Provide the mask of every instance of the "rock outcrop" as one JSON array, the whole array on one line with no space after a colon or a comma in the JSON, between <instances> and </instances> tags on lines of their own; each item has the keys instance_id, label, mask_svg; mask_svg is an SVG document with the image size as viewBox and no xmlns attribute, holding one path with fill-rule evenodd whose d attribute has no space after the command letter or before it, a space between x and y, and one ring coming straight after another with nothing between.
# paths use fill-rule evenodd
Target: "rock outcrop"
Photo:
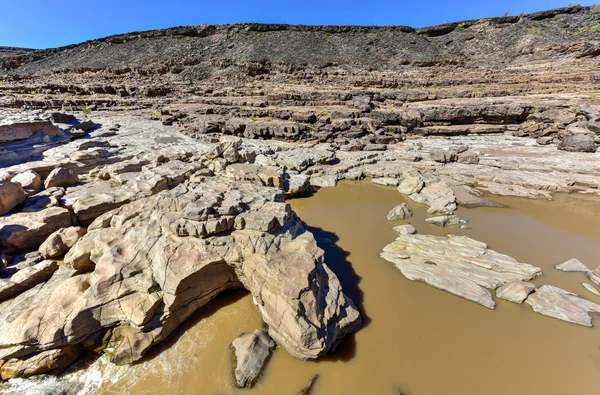
<instances>
[{"instance_id":1,"label":"rock outcrop","mask_svg":"<svg viewBox=\"0 0 600 395\"><path fill-rule=\"evenodd\" d=\"M343 338L360 327L361 317L352 301L346 297L336 276L326 265L323 252L284 200L282 173L268 177L240 175L241 166L256 166L244 161L250 151L239 150L241 142L216 146L217 156L205 146L186 143L186 149L201 153L194 157L175 154L177 158L107 166L104 171L93 170L79 180L82 184L65 189L50 185L44 192L27 198L25 206L31 210L0 217L0 242L4 250L14 255L39 249L38 256L18 260L6 269L10 275L0 285L0 298L5 300L0 315L0 360L5 361L2 376L15 377L58 371L70 364L85 349L102 350L117 364L131 363L140 359L150 347L162 341L191 314L227 289L246 288L251 292L274 341L298 359L314 359L332 351ZM257 167L254 174L265 172Z\"/></svg>"}]
</instances>

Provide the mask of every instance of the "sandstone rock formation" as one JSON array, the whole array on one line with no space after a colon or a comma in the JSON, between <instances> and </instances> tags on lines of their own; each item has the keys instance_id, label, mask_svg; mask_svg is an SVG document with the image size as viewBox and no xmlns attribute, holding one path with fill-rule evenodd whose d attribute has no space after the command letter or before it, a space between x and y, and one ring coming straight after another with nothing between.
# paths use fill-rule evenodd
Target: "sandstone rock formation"
<instances>
[{"instance_id":1,"label":"sandstone rock formation","mask_svg":"<svg viewBox=\"0 0 600 395\"><path fill-rule=\"evenodd\" d=\"M240 173L241 166L257 166L243 161L247 158L254 160L250 146L241 147L242 142L206 145L188 139L178 147L166 140L163 157L158 151L145 150L150 159L127 159L90 170L81 176L82 184L62 189L49 184L44 192L27 198L25 206L31 210L0 217L0 242L5 252L13 255L38 249L41 257L64 260L60 266L53 260L37 261L17 260L7 268L9 275L0 285L0 300L4 300L1 323L0 360L4 360L3 376L16 377L61 370L76 359L84 349L104 350L116 364L130 363L140 359L151 346L163 340L192 313L227 289L244 287L251 291L273 339L296 358L313 359L332 351L343 337L359 329L361 318L351 300L344 295L337 277L325 264L323 251L284 201L283 172L257 167ZM135 142L126 137L114 140L116 155L146 144L137 134ZM77 168L69 158L69 171L64 173L70 177ZM45 180L52 179L50 170ZM67 147L65 154L72 157Z\"/></svg>"},{"instance_id":2,"label":"sandstone rock formation","mask_svg":"<svg viewBox=\"0 0 600 395\"><path fill-rule=\"evenodd\" d=\"M381 256L385 259L395 264L408 279L415 281L422 281L432 286L449 292L493 309L496 305L488 289L496 289L510 282L531 280L543 274L539 268L517 261L510 257L488 249L486 244L463 236L457 236L441 237L440 236L416 235L401 235L393 242L385 247Z\"/></svg>"},{"instance_id":3,"label":"sandstone rock formation","mask_svg":"<svg viewBox=\"0 0 600 395\"><path fill-rule=\"evenodd\" d=\"M428 205L429 221L442 225L461 223L453 211L462 207L496 207L486 194L548 199L555 193L600 194L600 106L595 95L600 16L596 7L571 7L526 15L457 22L427 28L258 25L193 26L120 35L50 50L3 49L0 53L0 295L0 374L3 379L59 371L78 358L84 349L103 350L117 364L137 361L188 317L227 288L248 288L274 342L299 359L313 359L332 351L343 337L358 329L361 318L312 236L284 201L347 180L370 178L380 185L393 186L417 204ZM384 249L383 257L393 262L409 279L425 282L493 309L492 293L518 303L524 300L541 313L588 326L598 306L575 295L545 285L531 292L529 280L542 274L539 269L488 249L484 244L468 238L416 235L413 226L396 227L401 236ZM560 268L584 271L594 284L600 285L600 272L572 262ZM404 205L397 218L407 218L411 209Z\"/></svg>"}]
</instances>

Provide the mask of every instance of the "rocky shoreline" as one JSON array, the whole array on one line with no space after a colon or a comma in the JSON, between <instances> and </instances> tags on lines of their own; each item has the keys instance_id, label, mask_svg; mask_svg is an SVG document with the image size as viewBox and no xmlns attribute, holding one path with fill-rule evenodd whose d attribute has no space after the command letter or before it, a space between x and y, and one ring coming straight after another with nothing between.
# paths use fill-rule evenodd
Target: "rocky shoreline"
<instances>
[{"instance_id":1,"label":"rocky shoreline","mask_svg":"<svg viewBox=\"0 0 600 395\"><path fill-rule=\"evenodd\" d=\"M2 380L61 372L87 352L106 354L118 365L141 360L150 348L163 341L192 314L228 289L248 289L265 323L265 331L246 334L233 341L238 386L254 384L275 345L299 359L317 359L334 351L343 339L360 329L363 317L328 264L314 237L286 202L347 180L371 179L378 185L396 188L408 201L390 210L389 221L409 221L416 206L427 205L427 222L442 227L471 227L454 212L460 207L499 207L487 194L549 200L555 192L600 195L600 105L596 97L596 79L588 77L597 56L597 30L587 30L579 37L537 36L544 32L596 23L596 8L572 7L552 13L463 23L427 29L313 29L255 25L170 31L157 36L138 34L41 52L6 49L0 53L5 70L0 76L0 328L0 376ZM395 265L409 280L420 281L493 309L494 297L531 305L535 312L591 327L591 313L600 313L600 305L551 285L536 287L529 282L542 274L540 269L499 253L473 238L419 235L411 225L400 224L397 239L383 249L382 257ZM237 53L237 45L245 40L263 41L263 35L279 40L297 35L337 35L330 39L354 42L347 65L322 61L320 52L312 64L303 64L296 56L260 63L247 53ZM163 43L172 42L175 52L187 45L207 45L197 62L165 61L163 52L146 67L106 67L97 56ZM395 37L402 40L408 63L391 62L379 69L363 56L368 46L380 57L380 47ZM591 282L600 286L599 272L572 261L558 268L586 272ZM484 42L505 32L507 39L496 43L507 58L502 60ZM75 57L74 67L65 65L63 57ZM477 59L488 62L480 68Z\"/></svg>"}]
</instances>

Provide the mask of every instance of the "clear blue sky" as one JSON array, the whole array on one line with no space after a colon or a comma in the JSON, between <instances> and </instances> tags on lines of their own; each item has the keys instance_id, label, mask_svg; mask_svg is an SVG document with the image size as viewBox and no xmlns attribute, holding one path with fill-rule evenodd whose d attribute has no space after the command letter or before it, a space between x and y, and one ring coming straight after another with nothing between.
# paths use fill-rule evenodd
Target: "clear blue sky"
<instances>
[{"instance_id":1,"label":"clear blue sky","mask_svg":"<svg viewBox=\"0 0 600 395\"><path fill-rule=\"evenodd\" d=\"M418 27L460 20L502 15L506 12L513 15L569 5L571 0L405 0L207 0L0 0L0 46L11 46L41 48L61 46L120 33L186 25L216 24L248 22L302 24L407 25ZM592 5L595 1L582 1L581 5Z\"/></svg>"}]
</instances>

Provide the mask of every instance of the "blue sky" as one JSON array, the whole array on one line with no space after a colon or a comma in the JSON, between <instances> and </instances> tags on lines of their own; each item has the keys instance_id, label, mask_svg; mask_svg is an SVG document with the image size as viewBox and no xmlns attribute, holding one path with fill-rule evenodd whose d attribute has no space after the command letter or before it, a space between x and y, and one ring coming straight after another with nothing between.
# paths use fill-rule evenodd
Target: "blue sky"
<instances>
[{"instance_id":1,"label":"blue sky","mask_svg":"<svg viewBox=\"0 0 600 395\"><path fill-rule=\"evenodd\" d=\"M501 15L507 12L512 15L566 6L572 1L548 0L509 0L497 1L475 0L267 0L256 1L246 0L81 0L0 0L0 46L11 46L41 48L61 46L119 33L185 25L215 24L249 22L304 24L405 25L419 27L459 20ZM581 5L592 5L593 1L582 1Z\"/></svg>"}]
</instances>

